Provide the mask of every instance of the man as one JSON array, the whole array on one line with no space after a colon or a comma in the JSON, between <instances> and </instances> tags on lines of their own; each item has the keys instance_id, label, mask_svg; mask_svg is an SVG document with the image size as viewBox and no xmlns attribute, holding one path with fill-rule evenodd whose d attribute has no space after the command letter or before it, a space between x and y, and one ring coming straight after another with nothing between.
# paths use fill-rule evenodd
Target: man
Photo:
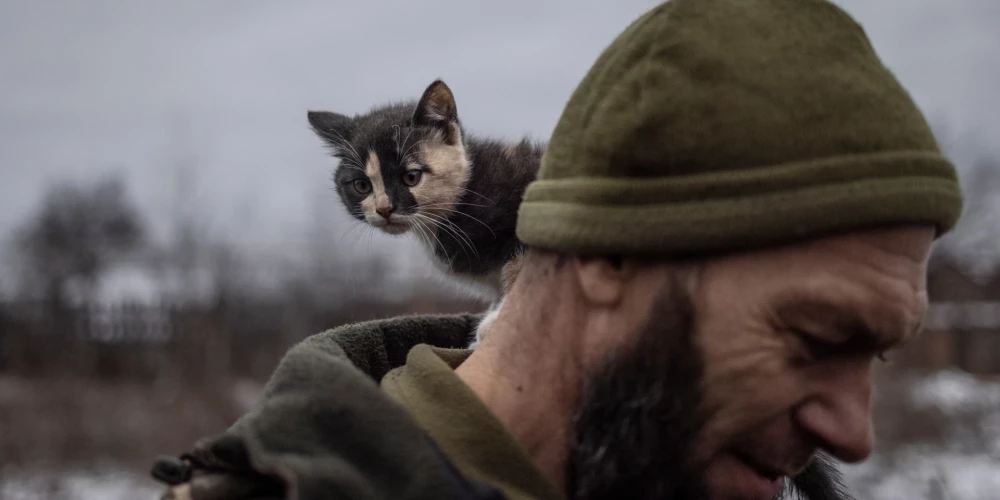
<instances>
[{"instance_id":1,"label":"man","mask_svg":"<svg viewBox=\"0 0 1000 500\"><path fill-rule=\"evenodd\" d=\"M518 236L530 247L519 275L486 338L475 351L456 349L477 323L473 315L412 317L350 326L313 337L290 351L272 378L260 406L226 432L198 444L184 464L162 461L155 474L173 485L176 498L243 498L770 499L793 489L810 498L840 498L835 478L823 456L856 463L869 455L873 445L870 411L872 363L916 334L927 310L926 267L932 241L955 225L963 204L954 168L942 155L918 108L876 56L861 28L837 7L823 0L674 0L653 9L628 27L599 58L569 101L554 133L538 179L526 192L519 214Z\"/></svg>"}]
</instances>

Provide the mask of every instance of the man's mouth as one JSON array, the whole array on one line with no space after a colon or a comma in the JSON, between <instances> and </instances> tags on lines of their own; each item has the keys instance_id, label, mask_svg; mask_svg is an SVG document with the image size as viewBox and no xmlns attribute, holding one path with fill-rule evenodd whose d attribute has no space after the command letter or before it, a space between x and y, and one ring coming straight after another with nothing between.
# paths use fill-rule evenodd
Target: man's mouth
<instances>
[{"instance_id":1,"label":"man's mouth","mask_svg":"<svg viewBox=\"0 0 1000 500\"><path fill-rule=\"evenodd\" d=\"M733 452L729 454L731 463L734 467L730 469L731 477L726 480L738 493L740 497L749 500L773 500L783 490L786 474L778 468L764 463L747 454Z\"/></svg>"},{"instance_id":2,"label":"man's mouth","mask_svg":"<svg viewBox=\"0 0 1000 500\"><path fill-rule=\"evenodd\" d=\"M741 460L744 464L754 472L763 478L769 481L777 481L787 476L785 472L775 467L770 466L759 461L749 455L736 452L734 452L737 458Z\"/></svg>"}]
</instances>

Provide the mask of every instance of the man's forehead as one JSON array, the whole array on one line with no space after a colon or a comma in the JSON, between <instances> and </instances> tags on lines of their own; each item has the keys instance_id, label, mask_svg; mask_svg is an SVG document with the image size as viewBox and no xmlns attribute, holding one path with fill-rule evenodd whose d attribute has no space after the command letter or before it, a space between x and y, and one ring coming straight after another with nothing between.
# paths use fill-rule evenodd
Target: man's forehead
<instances>
[{"instance_id":1,"label":"man's forehead","mask_svg":"<svg viewBox=\"0 0 1000 500\"><path fill-rule=\"evenodd\" d=\"M797 278L781 283L789 288L801 288L797 282L811 275L834 274L861 278L865 275L872 277L878 275L893 281L903 281L914 290L920 292L926 289L927 265L935 233L932 226L895 226L886 228L838 234L771 248L765 248L721 257L717 260L730 263L722 267L741 269L740 273L752 279L759 279L762 273L769 276L780 275L789 280L793 275ZM709 264L715 259L706 259Z\"/></svg>"},{"instance_id":2,"label":"man's forehead","mask_svg":"<svg viewBox=\"0 0 1000 500\"><path fill-rule=\"evenodd\" d=\"M935 235L935 228L930 225L905 225L880 228L837 235L813 241L813 245L826 246L842 251L852 251L856 253L866 250L886 256L893 256L917 263L923 263L927 260Z\"/></svg>"},{"instance_id":3,"label":"man's forehead","mask_svg":"<svg viewBox=\"0 0 1000 500\"><path fill-rule=\"evenodd\" d=\"M786 318L804 318L820 323L830 332L866 338L876 345L888 345L904 340L919 330L927 305L926 282L926 264L934 234L933 227L912 226L892 228L842 235L816 244L816 258L807 260L809 266L801 268L803 275L790 274L781 284L774 307L779 316Z\"/></svg>"}]
</instances>

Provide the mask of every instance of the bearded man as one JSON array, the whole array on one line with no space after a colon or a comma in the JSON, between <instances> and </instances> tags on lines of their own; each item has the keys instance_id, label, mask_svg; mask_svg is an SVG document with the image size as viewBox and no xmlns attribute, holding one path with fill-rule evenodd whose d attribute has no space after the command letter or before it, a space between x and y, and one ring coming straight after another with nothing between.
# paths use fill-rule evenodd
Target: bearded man
<instances>
[{"instance_id":1,"label":"bearded man","mask_svg":"<svg viewBox=\"0 0 1000 500\"><path fill-rule=\"evenodd\" d=\"M672 0L636 19L602 54L571 97L552 136L538 179L530 186L520 207L517 234L528 247L521 270L484 341L473 351L462 349L480 317L471 315L406 317L348 326L312 337L291 350L275 372L258 407L225 432L201 442L180 461L163 459L154 470L175 498L392 499L772 499L791 492L813 499L844 498L827 457L858 463L872 452L871 399L873 362L917 334L928 306L925 282L931 243L955 225L963 205L954 167L941 154L929 127L907 93L879 60L861 27L839 8L824 0Z\"/></svg>"}]
</instances>

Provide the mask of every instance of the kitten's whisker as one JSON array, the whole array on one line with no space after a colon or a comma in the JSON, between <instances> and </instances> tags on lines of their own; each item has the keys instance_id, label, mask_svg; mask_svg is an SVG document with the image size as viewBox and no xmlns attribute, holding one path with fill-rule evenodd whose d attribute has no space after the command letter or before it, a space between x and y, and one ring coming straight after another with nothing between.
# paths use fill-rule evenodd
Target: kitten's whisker
<instances>
[{"instance_id":1,"label":"kitten's whisker","mask_svg":"<svg viewBox=\"0 0 1000 500\"><path fill-rule=\"evenodd\" d=\"M358 238L353 239L353 242L350 250L353 254L358 252L358 245L364 238L365 233L371 228L366 224L361 224L362 228Z\"/></svg>"},{"instance_id":2,"label":"kitten's whisker","mask_svg":"<svg viewBox=\"0 0 1000 500\"><path fill-rule=\"evenodd\" d=\"M418 231L417 234L419 234L422 241L426 246L433 249L433 245L428 234L430 230L425 227L419 220L413 220L414 225L412 227Z\"/></svg>"},{"instance_id":3,"label":"kitten's whisker","mask_svg":"<svg viewBox=\"0 0 1000 500\"><path fill-rule=\"evenodd\" d=\"M487 228L495 238L496 236L495 232L490 228L490 226L485 223L477 218L464 212L458 210L443 208L437 208L440 210L447 212L465 216Z\"/></svg>"},{"instance_id":4,"label":"kitten's whisker","mask_svg":"<svg viewBox=\"0 0 1000 500\"><path fill-rule=\"evenodd\" d=\"M467 205L469 204L453 203L438 203L434 204L420 205L416 208L423 209L432 208L436 211L439 211L463 215L479 223L488 229L495 237L496 235L487 224L475 217L462 211L451 208L447 208L451 205ZM472 205L475 206L486 206L484 205Z\"/></svg>"},{"instance_id":5,"label":"kitten's whisker","mask_svg":"<svg viewBox=\"0 0 1000 500\"><path fill-rule=\"evenodd\" d=\"M364 166L360 164L359 164L352 158L342 158L342 163L352 167L363 168Z\"/></svg>"},{"instance_id":6,"label":"kitten's whisker","mask_svg":"<svg viewBox=\"0 0 1000 500\"><path fill-rule=\"evenodd\" d=\"M356 166L351 165L347 164L349 165L342 165L346 168L360 171L361 172L367 176L367 172L366 170Z\"/></svg>"},{"instance_id":7,"label":"kitten's whisker","mask_svg":"<svg viewBox=\"0 0 1000 500\"><path fill-rule=\"evenodd\" d=\"M444 246L440 239L437 235L435 231L429 227L426 226L426 222L421 220L422 216L419 214L415 214L416 218L415 221L422 225L427 229L429 234L436 240L438 244L438 248L444 249Z\"/></svg>"},{"instance_id":8,"label":"kitten's whisker","mask_svg":"<svg viewBox=\"0 0 1000 500\"><path fill-rule=\"evenodd\" d=\"M407 135L403 140L403 144L405 145L406 144L414 129L415 128L411 127ZM400 162L405 156L405 154L400 153ZM410 148L407 148L407 152L408 150Z\"/></svg>"},{"instance_id":9,"label":"kitten's whisker","mask_svg":"<svg viewBox=\"0 0 1000 500\"><path fill-rule=\"evenodd\" d=\"M356 162L351 158L341 158L341 164L346 166L360 169L365 171L365 165Z\"/></svg>"},{"instance_id":10,"label":"kitten's whisker","mask_svg":"<svg viewBox=\"0 0 1000 500\"><path fill-rule=\"evenodd\" d=\"M467 203L462 203L457 202L453 203L438 203L432 204L420 205L416 208L424 208L445 207L457 205L461 205L481 207L490 207L490 205L486 205Z\"/></svg>"},{"instance_id":11,"label":"kitten's whisker","mask_svg":"<svg viewBox=\"0 0 1000 500\"><path fill-rule=\"evenodd\" d=\"M339 137L343 144L347 146L354 155L359 164L364 164L365 162L360 156L360 155L346 139L340 134L335 130L330 130Z\"/></svg>"},{"instance_id":12,"label":"kitten's whisker","mask_svg":"<svg viewBox=\"0 0 1000 500\"><path fill-rule=\"evenodd\" d=\"M471 239L464 230L457 226L446 218L433 214L422 214L436 219L437 219L448 225L439 224L440 227L461 238L461 241L468 245L477 258L479 257L478 253Z\"/></svg>"},{"instance_id":13,"label":"kitten's whisker","mask_svg":"<svg viewBox=\"0 0 1000 500\"><path fill-rule=\"evenodd\" d=\"M422 229L416 223L412 218L407 218L404 222L413 230L415 235L417 236L421 243L426 243Z\"/></svg>"},{"instance_id":14,"label":"kitten's whisker","mask_svg":"<svg viewBox=\"0 0 1000 500\"><path fill-rule=\"evenodd\" d=\"M453 230L429 217L425 214L415 214L418 215L426 221L431 223L435 227L446 232L450 237L460 244L460 248L468 259L470 256L467 250L465 241ZM439 244L440 240L438 240ZM442 248L443 244L441 244ZM475 252L474 247L473 250Z\"/></svg>"},{"instance_id":15,"label":"kitten's whisker","mask_svg":"<svg viewBox=\"0 0 1000 500\"><path fill-rule=\"evenodd\" d=\"M473 242L466 232L446 217L436 214L429 213L425 215L435 218L441 221L457 233L460 233L465 239L465 240L470 246L475 251Z\"/></svg>"},{"instance_id":16,"label":"kitten's whisker","mask_svg":"<svg viewBox=\"0 0 1000 500\"><path fill-rule=\"evenodd\" d=\"M375 230L374 226L370 226L371 230L368 231L368 247L370 250L373 246L372 239L375 232Z\"/></svg>"},{"instance_id":17,"label":"kitten's whisker","mask_svg":"<svg viewBox=\"0 0 1000 500\"><path fill-rule=\"evenodd\" d=\"M338 244L341 244L346 236L348 235L358 228L358 227L363 225L363 223L359 221L355 221L349 229L342 234L341 238L338 240Z\"/></svg>"},{"instance_id":18,"label":"kitten's whisker","mask_svg":"<svg viewBox=\"0 0 1000 500\"><path fill-rule=\"evenodd\" d=\"M366 224L364 228L359 236L356 241L356 244L363 242L374 229L371 225Z\"/></svg>"},{"instance_id":19,"label":"kitten's whisker","mask_svg":"<svg viewBox=\"0 0 1000 500\"><path fill-rule=\"evenodd\" d=\"M478 196L491 203L491 204L495 204L496 203L492 200L474 191L464 187L462 187L458 189L460 189L464 191L465 192Z\"/></svg>"},{"instance_id":20,"label":"kitten's whisker","mask_svg":"<svg viewBox=\"0 0 1000 500\"><path fill-rule=\"evenodd\" d=\"M427 139L424 139L417 141L410 145L406 150L401 156L401 159L407 155L413 147L417 146L417 145L427 141L425 140Z\"/></svg>"},{"instance_id":21,"label":"kitten's whisker","mask_svg":"<svg viewBox=\"0 0 1000 500\"><path fill-rule=\"evenodd\" d=\"M456 202L451 205L461 206L480 207L487 208L491 208L492 206L493 205L488 205L469 203L460 202Z\"/></svg>"},{"instance_id":22,"label":"kitten's whisker","mask_svg":"<svg viewBox=\"0 0 1000 500\"><path fill-rule=\"evenodd\" d=\"M343 161L356 161L360 162L360 159L358 159L356 153L346 149L344 146L347 144L342 142L337 142L338 146L338 151L335 156L339 158Z\"/></svg>"}]
</instances>

